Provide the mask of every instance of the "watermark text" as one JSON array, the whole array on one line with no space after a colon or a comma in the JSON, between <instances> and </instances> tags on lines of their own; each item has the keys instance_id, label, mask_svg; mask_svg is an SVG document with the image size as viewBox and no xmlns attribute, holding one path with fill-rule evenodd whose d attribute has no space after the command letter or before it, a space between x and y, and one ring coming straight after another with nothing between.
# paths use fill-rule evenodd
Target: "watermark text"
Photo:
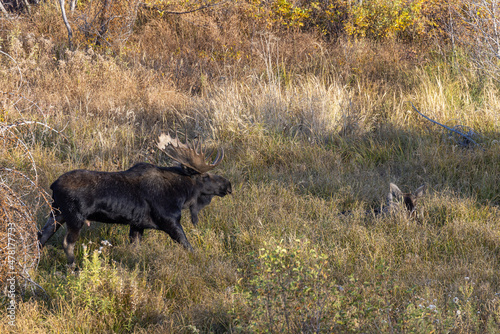
<instances>
[{"instance_id":1,"label":"watermark text","mask_svg":"<svg viewBox=\"0 0 500 334\"><path fill-rule=\"evenodd\" d=\"M6 250L8 271L7 274L8 278L6 279L7 284L6 288L7 296L10 300L7 307L7 316L9 325L15 326L16 312L16 274L15 269L16 242L15 234L16 230L14 224L15 223L8 223L7 230L7 248Z\"/></svg>"}]
</instances>

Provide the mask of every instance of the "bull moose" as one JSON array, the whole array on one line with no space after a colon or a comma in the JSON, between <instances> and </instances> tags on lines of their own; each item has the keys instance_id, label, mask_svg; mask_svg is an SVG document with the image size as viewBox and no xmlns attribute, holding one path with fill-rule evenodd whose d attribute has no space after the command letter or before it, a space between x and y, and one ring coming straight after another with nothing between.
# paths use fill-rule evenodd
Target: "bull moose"
<instances>
[{"instance_id":1,"label":"bull moose","mask_svg":"<svg viewBox=\"0 0 500 334\"><path fill-rule=\"evenodd\" d=\"M175 139L168 134L163 134L159 137L158 148L181 165L170 167L162 167L146 163L139 163L127 170L116 172L106 172L83 170L73 170L62 175L51 185L53 201L51 213L45 225L38 234L39 243L42 247L61 225L66 223L67 231L62 244L69 264L74 263L74 245L85 222L94 221L115 224L125 224L130 226L129 238L131 242L140 242L144 229L156 229L164 231L174 240L189 250L193 249L186 237L180 222L181 218L181 210L189 208L191 215L191 221L195 226L198 222L198 214L201 209L209 204L214 196L222 197L232 192L230 180L207 172L219 164L225 155L223 149L218 149L213 162L207 164L207 159L213 156L214 150L209 153L201 147L201 140L191 143L186 139L183 144L176 133Z\"/></svg>"}]
</instances>

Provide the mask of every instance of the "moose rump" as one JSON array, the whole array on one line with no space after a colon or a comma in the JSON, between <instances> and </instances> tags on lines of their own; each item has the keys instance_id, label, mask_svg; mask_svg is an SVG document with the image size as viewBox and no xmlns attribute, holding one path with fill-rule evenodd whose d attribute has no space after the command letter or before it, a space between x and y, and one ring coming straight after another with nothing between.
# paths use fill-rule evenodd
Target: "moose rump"
<instances>
[{"instance_id":1,"label":"moose rump","mask_svg":"<svg viewBox=\"0 0 500 334\"><path fill-rule=\"evenodd\" d=\"M176 160L181 160L181 167L161 167L145 163L140 163L125 171L115 172L105 172L82 170L73 170L62 175L51 185L53 201L53 210L47 222L39 234L39 242L43 246L62 224L67 223L67 233L62 244L70 264L74 262L74 245L85 222L92 221L115 224L125 224L130 226L130 242L140 241L145 229L156 229L164 231L174 240L189 250L193 250L180 223L182 210L190 208L192 224L197 224L199 211L205 206L209 204L214 196L222 197L232 192L231 185L226 178L208 173L196 171L197 165L189 165L176 156ZM169 141L170 148L164 151L169 155L169 150L175 150L181 144L176 137L176 142ZM218 159L206 169L211 169L221 161L222 157L218 155Z\"/></svg>"}]
</instances>

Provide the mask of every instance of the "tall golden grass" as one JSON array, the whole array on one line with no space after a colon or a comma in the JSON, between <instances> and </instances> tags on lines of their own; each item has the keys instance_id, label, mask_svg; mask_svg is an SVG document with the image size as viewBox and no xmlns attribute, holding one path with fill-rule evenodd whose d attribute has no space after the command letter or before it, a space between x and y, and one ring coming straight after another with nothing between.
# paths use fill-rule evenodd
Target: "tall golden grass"
<instances>
[{"instance_id":1,"label":"tall golden grass","mask_svg":"<svg viewBox=\"0 0 500 334\"><path fill-rule=\"evenodd\" d=\"M500 320L500 269L499 150L500 130L498 84L481 73L467 70L467 57L456 54L452 63L430 46L348 39L328 42L310 31L254 31L242 7L165 17L139 12L137 26L125 45L105 47L79 41L75 50L66 50L66 35L55 4L43 2L32 16L6 22L1 32L0 85L0 121L2 125L33 122L29 131L17 133L33 158L27 160L24 151L7 147L0 149L2 165L29 174L36 165L37 185L48 192L50 183L64 172L78 168L112 171L122 170L142 161L164 165L169 162L154 149L157 135L176 126L224 147L227 156L217 171L233 182L234 195L216 199L200 214L200 224L194 228L183 216L184 231L197 252L189 255L162 232L147 231L140 246L129 246L127 227L94 223L83 231L76 248L78 273L67 270L61 244L64 228L44 248L37 268L29 274L40 287L17 295L15 327L9 325L6 306L0 309L0 331L34 333L59 332L209 333L314 332L410 332L499 333ZM420 205L419 219L411 220L404 215L374 216L364 213L383 204L391 181L407 192L426 182L429 190ZM449 126L462 125L473 129L482 148L462 148L441 126L432 124L414 112L410 102L430 118ZM43 224L49 210L30 200L27 204L39 226ZM113 247L100 244L107 239Z\"/></svg>"}]
</instances>

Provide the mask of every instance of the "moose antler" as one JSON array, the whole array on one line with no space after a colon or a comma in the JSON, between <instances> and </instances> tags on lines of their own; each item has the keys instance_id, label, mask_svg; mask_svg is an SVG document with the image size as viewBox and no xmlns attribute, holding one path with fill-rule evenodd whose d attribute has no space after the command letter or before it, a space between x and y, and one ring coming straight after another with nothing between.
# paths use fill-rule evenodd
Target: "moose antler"
<instances>
[{"instance_id":1,"label":"moose antler","mask_svg":"<svg viewBox=\"0 0 500 334\"><path fill-rule=\"evenodd\" d=\"M174 138L167 134L162 133L159 137L158 148L174 160L187 167L201 174L206 172L216 167L222 160L224 156L223 148L217 149L217 154L212 163L207 164L206 159L213 155L214 150L211 150L208 154L202 147L201 141L198 139L193 143L189 143L186 135L185 144L180 141L177 134Z\"/></svg>"}]
</instances>

